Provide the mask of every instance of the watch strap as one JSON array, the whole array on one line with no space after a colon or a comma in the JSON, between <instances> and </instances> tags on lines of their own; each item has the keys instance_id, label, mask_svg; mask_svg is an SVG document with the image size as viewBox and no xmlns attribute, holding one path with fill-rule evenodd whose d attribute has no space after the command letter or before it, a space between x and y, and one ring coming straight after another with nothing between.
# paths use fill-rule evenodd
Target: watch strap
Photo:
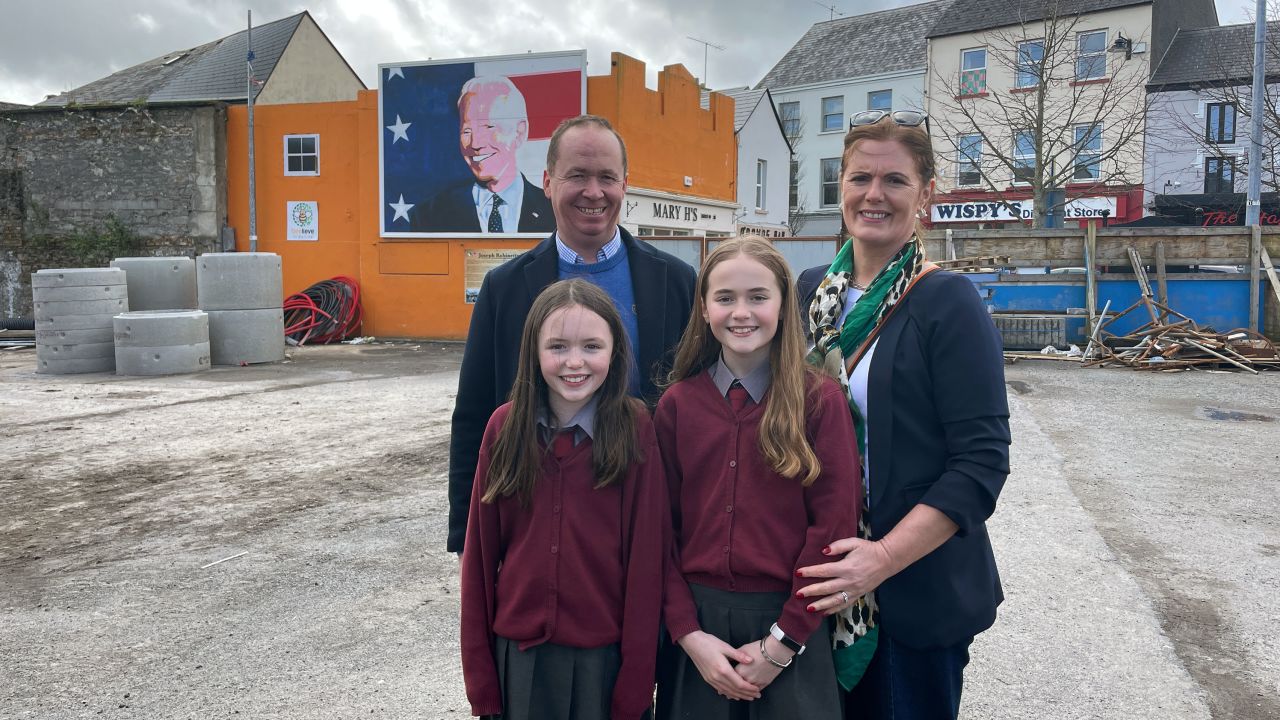
<instances>
[{"instance_id":1,"label":"watch strap","mask_svg":"<svg viewBox=\"0 0 1280 720\"><path fill-rule=\"evenodd\" d=\"M786 634L775 622L770 629L770 633L774 639L793 652L798 655L803 653L806 646L798 642Z\"/></svg>"}]
</instances>

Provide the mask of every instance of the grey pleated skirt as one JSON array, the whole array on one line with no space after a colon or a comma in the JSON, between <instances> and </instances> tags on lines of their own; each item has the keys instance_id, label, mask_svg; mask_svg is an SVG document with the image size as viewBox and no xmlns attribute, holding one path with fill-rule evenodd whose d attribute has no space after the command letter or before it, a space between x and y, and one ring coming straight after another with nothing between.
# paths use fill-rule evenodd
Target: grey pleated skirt
<instances>
[{"instance_id":1,"label":"grey pleated skirt","mask_svg":"<svg viewBox=\"0 0 1280 720\"><path fill-rule=\"evenodd\" d=\"M495 717L505 720L609 720L613 691L621 663L620 648L615 644L599 648L584 649L546 643L521 651L517 642L498 636L495 649L496 664L503 696L503 714Z\"/></svg>"},{"instance_id":2,"label":"grey pleated skirt","mask_svg":"<svg viewBox=\"0 0 1280 720\"><path fill-rule=\"evenodd\" d=\"M656 719L664 720L842 720L842 704L832 656L829 620L812 635L804 652L763 691L761 698L753 701L734 701L721 697L702 678L695 664L680 647L667 639L659 659ZM764 637L779 616L789 594L732 592L690 584L701 629L737 648Z\"/></svg>"}]
</instances>

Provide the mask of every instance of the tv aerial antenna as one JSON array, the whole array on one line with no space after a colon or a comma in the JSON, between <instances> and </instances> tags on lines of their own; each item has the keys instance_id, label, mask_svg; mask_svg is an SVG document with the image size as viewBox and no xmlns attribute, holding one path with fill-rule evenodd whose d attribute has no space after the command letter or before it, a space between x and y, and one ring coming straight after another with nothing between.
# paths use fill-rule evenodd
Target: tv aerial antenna
<instances>
[{"instance_id":1,"label":"tv aerial antenna","mask_svg":"<svg viewBox=\"0 0 1280 720\"><path fill-rule=\"evenodd\" d=\"M830 20L834 20L837 15L842 17L846 14L839 10L837 6L833 5L828 5L817 0L810 0L815 4L828 10L830 14Z\"/></svg>"},{"instance_id":2,"label":"tv aerial antenna","mask_svg":"<svg viewBox=\"0 0 1280 720\"><path fill-rule=\"evenodd\" d=\"M689 39L704 45L704 67L702 77L702 86L710 90L710 86L707 80L707 70L708 52L710 48L714 48L723 52L726 48L708 41L690 36L685 36Z\"/></svg>"}]
</instances>

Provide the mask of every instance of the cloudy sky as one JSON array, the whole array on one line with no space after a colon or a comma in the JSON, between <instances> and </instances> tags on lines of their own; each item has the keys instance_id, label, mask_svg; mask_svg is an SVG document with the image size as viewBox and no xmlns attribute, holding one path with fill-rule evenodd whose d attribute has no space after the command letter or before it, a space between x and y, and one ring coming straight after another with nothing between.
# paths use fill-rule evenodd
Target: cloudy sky
<instances>
[{"instance_id":1,"label":"cloudy sky","mask_svg":"<svg viewBox=\"0 0 1280 720\"><path fill-rule=\"evenodd\" d=\"M0 100L30 104L152 58L204 43L245 28L247 8L253 10L256 25L307 9L369 87L377 87L376 66L382 63L587 48L590 75L606 74L610 51L621 51L649 64L651 87L658 67L681 62L696 76L703 77L703 46L687 37L701 38L724 48L708 50L706 77L715 88L755 84L813 23L830 19L829 5L849 15L909 4L912 0L719 0L312 0L254 0L251 6L240 0L0 0L4 21L0 26ZM1248 21L1255 0L1216 0L1222 24Z\"/></svg>"}]
</instances>

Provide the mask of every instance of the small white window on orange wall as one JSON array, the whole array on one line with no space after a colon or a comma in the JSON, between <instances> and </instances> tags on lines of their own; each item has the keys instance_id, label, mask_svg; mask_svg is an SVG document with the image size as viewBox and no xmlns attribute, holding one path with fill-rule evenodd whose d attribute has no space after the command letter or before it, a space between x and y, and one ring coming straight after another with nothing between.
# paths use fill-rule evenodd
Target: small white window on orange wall
<instances>
[{"instance_id":1,"label":"small white window on orange wall","mask_svg":"<svg viewBox=\"0 0 1280 720\"><path fill-rule=\"evenodd\" d=\"M316 176L320 175L319 164L319 149L320 139L318 134L304 134L300 135L284 135L284 175L289 176Z\"/></svg>"}]
</instances>

